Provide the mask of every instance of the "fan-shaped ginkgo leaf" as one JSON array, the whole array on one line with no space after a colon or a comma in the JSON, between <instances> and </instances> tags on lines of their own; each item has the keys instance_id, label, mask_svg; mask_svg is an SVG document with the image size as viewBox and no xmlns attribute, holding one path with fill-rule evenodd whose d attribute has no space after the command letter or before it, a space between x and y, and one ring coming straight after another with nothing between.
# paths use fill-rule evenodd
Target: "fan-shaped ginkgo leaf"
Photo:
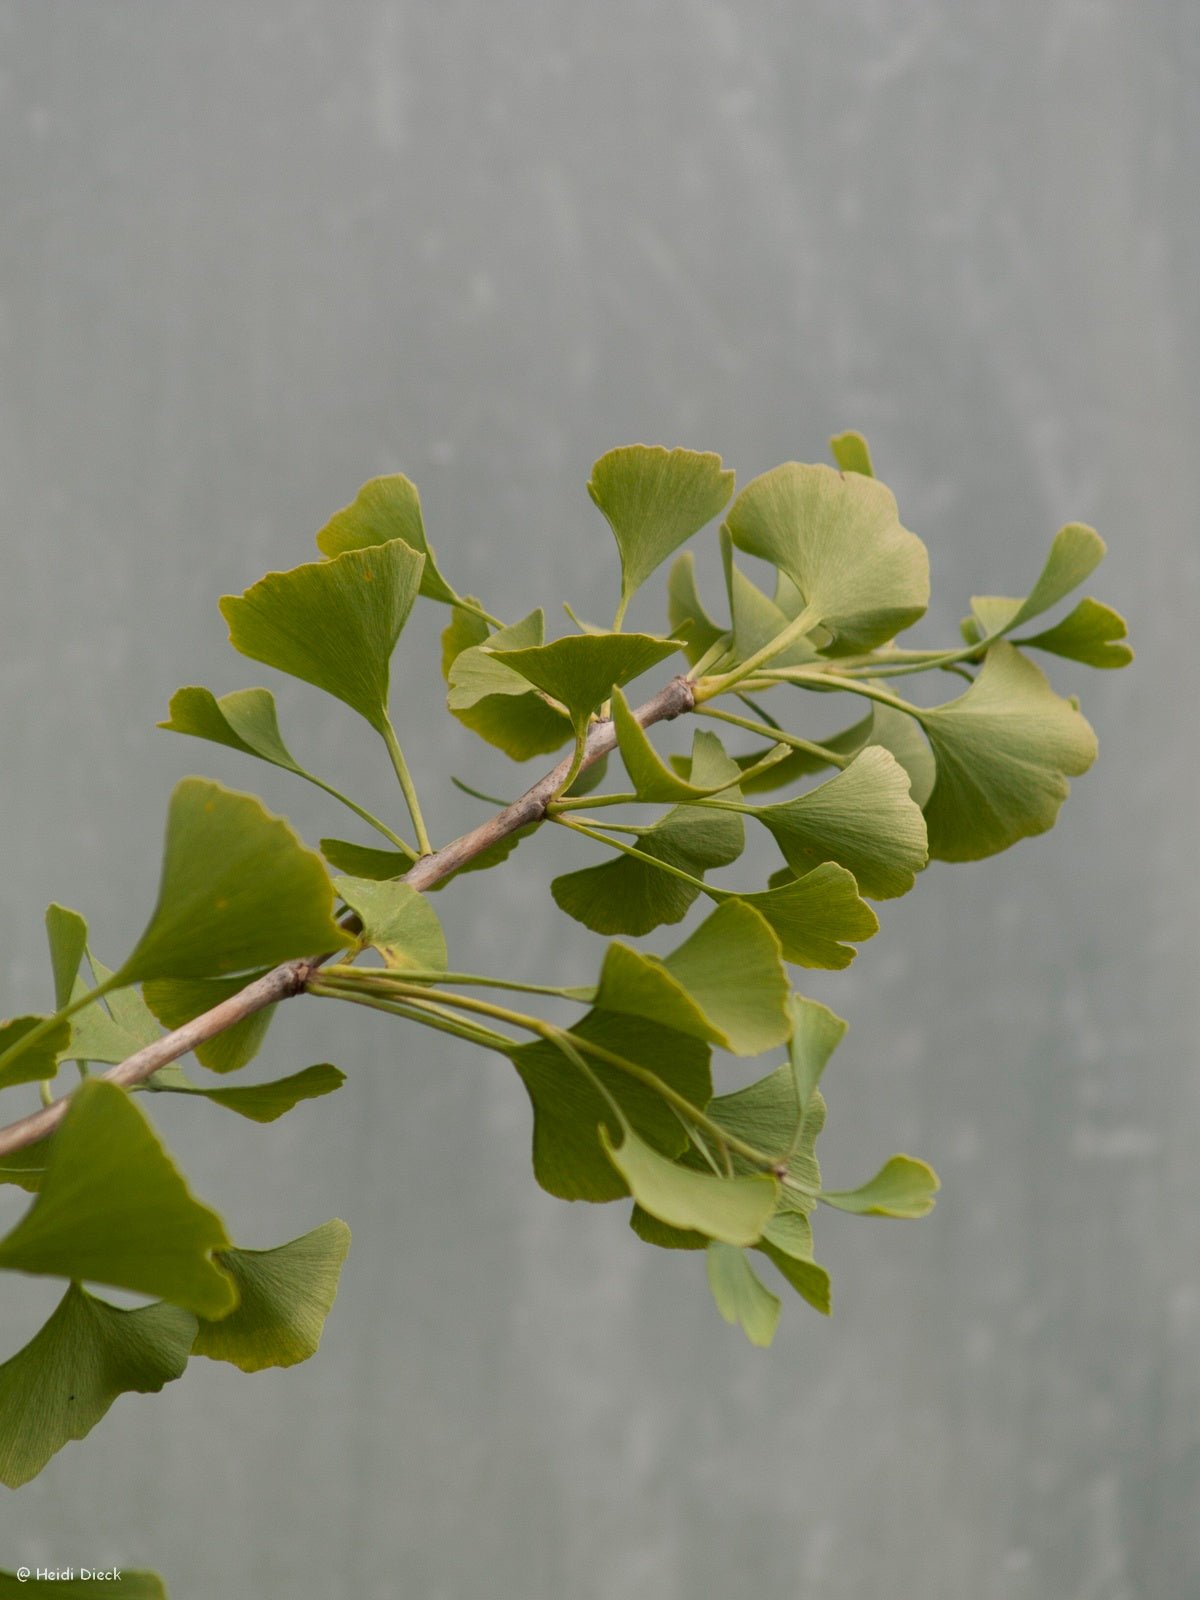
<instances>
[{"instance_id":1,"label":"fan-shaped ginkgo leaf","mask_svg":"<svg viewBox=\"0 0 1200 1600\"><path fill-rule=\"evenodd\" d=\"M324 556L333 559L346 552L370 548L399 540L424 557L424 565L421 572L420 593L428 598L451 604L460 599L440 572L425 532L419 494L415 485L402 474L390 474L371 479L361 487L353 502L337 511L316 536L316 544Z\"/></svg>"}]
</instances>

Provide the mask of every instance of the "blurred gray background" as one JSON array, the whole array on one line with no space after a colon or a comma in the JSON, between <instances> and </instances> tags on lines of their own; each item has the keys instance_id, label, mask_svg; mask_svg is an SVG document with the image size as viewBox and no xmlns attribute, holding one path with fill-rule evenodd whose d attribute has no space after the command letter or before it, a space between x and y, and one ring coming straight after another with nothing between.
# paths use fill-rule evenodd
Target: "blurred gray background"
<instances>
[{"instance_id":1,"label":"blurred gray background","mask_svg":"<svg viewBox=\"0 0 1200 1600\"><path fill-rule=\"evenodd\" d=\"M971 592L1022 592L1062 521L1094 522L1112 551L1092 589L1129 614L1140 661L1126 674L1055 673L1083 696L1103 749L1051 835L980 866L932 869L849 971L805 983L852 1022L828 1079L827 1175L852 1186L897 1148L927 1156L945 1180L937 1212L918 1226L821 1215L817 1240L838 1300L830 1323L792 1299L771 1353L755 1351L711 1309L698 1258L651 1252L628 1235L622 1208L565 1207L532 1183L525 1092L502 1060L309 1001L286 1008L262 1065L276 1074L330 1058L351 1073L345 1090L264 1130L203 1105L159 1112L171 1146L244 1244L267 1247L340 1214L356 1236L323 1350L305 1368L253 1377L202 1360L159 1398L130 1398L0 1509L0 1565L109 1563L162 1569L175 1597L664 1600L722 1594L830 1600L1181 1600L1200 1593L1200 1266L1197 1257L1196 682L1200 13L1184 0L1051 0L1039 6L691 0L216 3L0 2L0 706L5 864L0 883L0 1010L34 1010L50 997L40 915L53 897L87 912L101 956L118 961L152 904L165 797L193 770L261 792L309 835L353 831L330 804L269 768L153 730L179 683L241 688L270 675L228 651L216 597L313 556L312 534L368 475L401 468L421 485L431 537L452 580L509 618L569 596L587 616L610 613L617 572L608 532L583 491L595 455L634 439L720 451L744 480L785 458L823 459L829 432L857 425L933 558L935 600L921 639L951 638ZM583 982L599 945L550 906L544 884L572 855L556 837L439 899L457 962ZM402 645L394 706L441 837L482 815L449 775L510 794L529 776L444 717L433 645L444 615L427 606ZM396 803L368 729L314 691L274 683L294 749L380 807ZM58 1291L12 1280L0 1301L3 1353L30 1336Z\"/></svg>"}]
</instances>

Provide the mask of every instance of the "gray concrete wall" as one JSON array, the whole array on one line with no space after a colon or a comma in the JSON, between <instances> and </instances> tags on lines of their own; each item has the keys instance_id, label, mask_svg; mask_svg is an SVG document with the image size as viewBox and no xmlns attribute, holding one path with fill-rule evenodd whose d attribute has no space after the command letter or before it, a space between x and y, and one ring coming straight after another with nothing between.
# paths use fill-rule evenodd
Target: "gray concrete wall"
<instances>
[{"instance_id":1,"label":"gray concrete wall","mask_svg":"<svg viewBox=\"0 0 1200 1600\"><path fill-rule=\"evenodd\" d=\"M0 1509L3 1565L100 1561L163 1569L175 1595L669 1600L720 1594L832 1600L1181 1600L1200 1591L1200 1268L1197 1264L1196 682L1200 16L1183 0L1041 4L621 0L602 6L473 0L206 4L0 2L0 707L5 865L0 880L0 1010L25 1011L49 998L39 919L52 897L87 911L102 955L119 958L152 901L164 800L175 778L197 769L261 792L315 838L341 820L279 774L153 730L177 684L237 688L264 678L226 649L216 596L312 556L311 533L369 474L403 468L419 483L446 568L502 615L563 598L603 615L615 591L608 536L582 490L594 456L636 438L721 451L743 479L785 458L821 459L828 432L859 425L935 565L931 638L951 633L970 593L1019 590L1061 521L1092 521L1111 542L1100 592L1130 614L1141 658L1127 675L1060 674L1083 693L1103 751L1052 835L978 867L932 870L850 971L809 985L853 1024L830 1078L826 1169L851 1184L894 1148L928 1155L946 1182L936 1215L917 1227L823 1216L819 1242L839 1299L832 1323L791 1304L769 1356L718 1321L695 1263L637 1247L620 1212L555 1204L531 1182L525 1095L506 1064L309 1004L280 1019L268 1060L278 1072L329 1057L352 1074L344 1092L267 1131L190 1106L161 1120L194 1180L246 1244L267 1246L341 1214L356 1238L324 1350L305 1368L253 1378L203 1361L158 1399L131 1399ZM440 901L458 959L579 981L595 969L594 941L546 907L545 883L566 857L555 839L476 898L461 887ZM416 623L400 704L406 739L444 835L479 816L448 776L511 791L506 763L442 716L430 618ZM391 791L365 728L298 686L280 699L296 747L383 806ZM0 1302L3 1351L17 1348L55 1297L52 1286L11 1283Z\"/></svg>"}]
</instances>

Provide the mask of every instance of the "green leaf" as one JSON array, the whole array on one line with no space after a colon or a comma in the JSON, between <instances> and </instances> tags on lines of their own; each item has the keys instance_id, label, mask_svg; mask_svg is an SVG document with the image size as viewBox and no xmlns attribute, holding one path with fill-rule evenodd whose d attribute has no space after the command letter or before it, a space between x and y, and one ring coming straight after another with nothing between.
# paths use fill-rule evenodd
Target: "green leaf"
<instances>
[{"instance_id":1,"label":"green leaf","mask_svg":"<svg viewBox=\"0 0 1200 1600\"><path fill-rule=\"evenodd\" d=\"M589 495L608 521L617 542L622 568L622 605L676 548L721 512L733 492L735 474L723 469L719 455L637 445L610 450L595 463L588 486Z\"/></svg>"},{"instance_id":2,"label":"green leaf","mask_svg":"<svg viewBox=\"0 0 1200 1600\"><path fill-rule=\"evenodd\" d=\"M176 1063L158 1069L142 1086L149 1091L192 1094L201 1096L252 1121L262 1124L273 1122L300 1103L335 1092L345 1080L345 1074L329 1064L314 1065L280 1080L231 1088L207 1088L192 1083Z\"/></svg>"},{"instance_id":3,"label":"green leaf","mask_svg":"<svg viewBox=\"0 0 1200 1600\"><path fill-rule=\"evenodd\" d=\"M744 1250L713 1239L707 1246L707 1273L710 1289L719 1312L727 1323L739 1325L751 1343L761 1348L769 1347L773 1339L781 1309L779 1298L769 1292L753 1272Z\"/></svg>"},{"instance_id":4,"label":"green leaf","mask_svg":"<svg viewBox=\"0 0 1200 1600\"><path fill-rule=\"evenodd\" d=\"M155 1573L121 1568L120 1593L123 1600L168 1600L167 1592L162 1579ZM79 1579L75 1580L53 1580L55 1600L94 1600L95 1580ZM42 1586L18 1579L15 1575L0 1570L0 1600L27 1600L31 1592L36 1592Z\"/></svg>"},{"instance_id":5,"label":"green leaf","mask_svg":"<svg viewBox=\"0 0 1200 1600\"><path fill-rule=\"evenodd\" d=\"M791 998L792 1031L789 1043L789 1054L796 1105L805 1113L816 1092L828 1061L847 1031L847 1022L818 1002L794 994Z\"/></svg>"},{"instance_id":6,"label":"green leaf","mask_svg":"<svg viewBox=\"0 0 1200 1600\"><path fill-rule=\"evenodd\" d=\"M440 573L425 531L418 490L402 473L375 477L361 487L354 501L337 511L316 536L317 546L325 557L334 559L347 552L375 548L398 540L425 558L421 571L420 594L451 605L460 598Z\"/></svg>"},{"instance_id":7,"label":"green leaf","mask_svg":"<svg viewBox=\"0 0 1200 1600\"><path fill-rule=\"evenodd\" d=\"M654 749L645 730L635 717L620 689L615 688L612 695L612 714L622 761L639 798L648 802L684 802L713 795L728 787L728 773L722 770L716 786L700 786L680 776L665 763Z\"/></svg>"},{"instance_id":8,"label":"green leaf","mask_svg":"<svg viewBox=\"0 0 1200 1600\"><path fill-rule=\"evenodd\" d=\"M874 912L860 896L854 874L833 862L826 862L806 874L766 891L736 895L737 899L754 909L769 923L781 943L784 959L808 968L841 969L849 965L857 952L844 940L864 940L873 936L879 925ZM728 891L712 888L706 892L722 904L735 897Z\"/></svg>"},{"instance_id":9,"label":"green leaf","mask_svg":"<svg viewBox=\"0 0 1200 1600\"><path fill-rule=\"evenodd\" d=\"M908 775L891 754L879 746L870 746L833 778L797 798L756 809L755 816L772 832L792 869L799 875L830 859L852 871L862 892L874 898L890 898L907 892L928 858L923 814L910 798Z\"/></svg>"},{"instance_id":10,"label":"green leaf","mask_svg":"<svg viewBox=\"0 0 1200 1600\"><path fill-rule=\"evenodd\" d=\"M412 860L403 853L359 845L353 842L330 838L319 839L320 852L336 870L354 877L382 881L402 877L412 866Z\"/></svg>"},{"instance_id":11,"label":"green leaf","mask_svg":"<svg viewBox=\"0 0 1200 1600\"><path fill-rule=\"evenodd\" d=\"M70 1022L62 1019L33 1043L23 1049L19 1048L21 1040L48 1021L48 1017L35 1014L21 1016L0 1023L0 1058L11 1050L15 1052L12 1057L0 1070L0 1089L31 1082L53 1079L57 1072L58 1058L68 1049L71 1036Z\"/></svg>"},{"instance_id":12,"label":"green leaf","mask_svg":"<svg viewBox=\"0 0 1200 1600\"><path fill-rule=\"evenodd\" d=\"M71 1019L69 1045L66 1054L78 1061L111 1064L122 1062L153 1040L161 1036L161 1031L155 1024L152 1016L148 1017L148 1027L139 1027L132 1030L117 1020L102 1000L86 1008ZM77 980L76 997L87 992L85 984ZM126 991L137 1000L137 991Z\"/></svg>"},{"instance_id":13,"label":"green leaf","mask_svg":"<svg viewBox=\"0 0 1200 1600\"><path fill-rule=\"evenodd\" d=\"M732 562L732 543L728 528L721 529L721 547L734 637L733 642L735 658L742 661L775 639L793 618L756 586ZM772 659L771 666L778 668L803 665L818 660L818 652L811 639L803 637L796 640Z\"/></svg>"},{"instance_id":14,"label":"green leaf","mask_svg":"<svg viewBox=\"0 0 1200 1600\"><path fill-rule=\"evenodd\" d=\"M1127 635L1127 625L1124 618L1113 609L1091 598L1085 598L1055 626L1032 637L1013 641L1021 647L1035 647L1097 668L1112 669L1123 667L1133 660L1133 650L1123 642Z\"/></svg>"},{"instance_id":15,"label":"green leaf","mask_svg":"<svg viewBox=\"0 0 1200 1600\"><path fill-rule=\"evenodd\" d=\"M795 1291L808 1303L825 1316L831 1313L831 1291L828 1271L813 1261L791 1255L765 1236L757 1248L768 1257Z\"/></svg>"},{"instance_id":16,"label":"green leaf","mask_svg":"<svg viewBox=\"0 0 1200 1600\"><path fill-rule=\"evenodd\" d=\"M828 467L787 463L755 479L738 495L725 522L737 547L767 560L787 574L804 597L807 612L834 635L834 654L869 650L893 637L925 613L929 591L927 554L922 542L900 524L894 497L883 484L854 472L846 476Z\"/></svg>"},{"instance_id":17,"label":"green leaf","mask_svg":"<svg viewBox=\"0 0 1200 1600\"><path fill-rule=\"evenodd\" d=\"M55 985L55 1009L62 1010L73 997L76 976L87 945L87 923L80 913L52 902L44 915Z\"/></svg>"},{"instance_id":18,"label":"green leaf","mask_svg":"<svg viewBox=\"0 0 1200 1600\"><path fill-rule=\"evenodd\" d=\"M536 1179L545 1190L564 1199L602 1202L617 1199L628 1192L617 1170L611 1165L598 1138L597 1127L605 1122L618 1129L611 1106L563 1051L549 1041L541 1040L514 1048L509 1054L530 1096L534 1112L533 1161ZM596 1006L571 1028L569 1037L637 1133L667 1157L681 1153L688 1139L678 1117L652 1087L588 1050L589 1043L651 1072L694 1105L703 1106L711 1098L710 1051L704 1042L657 1022Z\"/></svg>"},{"instance_id":19,"label":"green leaf","mask_svg":"<svg viewBox=\"0 0 1200 1600\"><path fill-rule=\"evenodd\" d=\"M851 1191L824 1191L819 1198L827 1205L850 1213L911 1219L925 1216L932 1210L940 1183L932 1169L924 1162L902 1154L893 1156L870 1181Z\"/></svg>"},{"instance_id":20,"label":"green leaf","mask_svg":"<svg viewBox=\"0 0 1200 1600\"><path fill-rule=\"evenodd\" d=\"M448 680L452 663L467 649L483 643L488 639L491 631L487 622L478 614L456 606L452 612L450 621L441 633L441 664L443 678Z\"/></svg>"},{"instance_id":21,"label":"green leaf","mask_svg":"<svg viewBox=\"0 0 1200 1600\"><path fill-rule=\"evenodd\" d=\"M547 644L530 647L497 649L494 642L481 648L565 707L577 729L585 726L590 716L612 695L614 688L626 684L678 650L678 641L664 640L642 634L605 633L566 636Z\"/></svg>"},{"instance_id":22,"label":"green leaf","mask_svg":"<svg viewBox=\"0 0 1200 1600\"><path fill-rule=\"evenodd\" d=\"M394 881L380 882L363 878L340 877L334 881L337 892L359 916L363 926L362 943L378 949L388 967L443 972L447 970L447 946L438 917L426 896L404 883Z\"/></svg>"},{"instance_id":23,"label":"green leaf","mask_svg":"<svg viewBox=\"0 0 1200 1600\"><path fill-rule=\"evenodd\" d=\"M754 1056L786 1040L792 1028L788 1008L789 983L781 959L781 944L768 921L745 899L725 901L699 925L685 942L661 961L664 969L678 982L705 1016L713 1030L715 1042L738 1055Z\"/></svg>"},{"instance_id":24,"label":"green leaf","mask_svg":"<svg viewBox=\"0 0 1200 1600\"><path fill-rule=\"evenodd\" d=\"M614 943L606 953L595 1003L600 1009L647 1019L718 1045L738 1055L755 1055L784 1041L792 1028L787 1007L789 986L780 958L780 944L765 921L751 909L733 900L710 915L678 949L664 959Z\"/></svg>"},{"instance_id":25,"label":"green leaf","mask_svg":"<svg viewBox=\"0 0 1200 1600\"><path fill-rule=\"evenodd\" d=\"M143 992L147 1006L168 1029L176 1029L230 998L248 984L266 974L264 969L247 973L231 979L160 979L147 982ZM277 1007L271 1005L245 1018L193 1048L197 1060L211 1071L223 1074L240 1070L258 1055Z\"/></svg>"},{"instance_id":26,"label":"green leaf","mask_svg":"<svg viewBox=\"0 0 1200 1600\"><path fill-rule=\"evenodd\" d=\"M1066 778L1086 772L1098 749L1091 727L1070 702L1055 694L1041 671L1008 642L990 646L980 675L964 694L942 706L916 712L934 750L938 778L925 810L931 857L947 860L978 860L1052 827L1070 788Z\"/></svg>"},{"instance_id":27,"label":"green leaf","mask_svg":"<svg viewBox=\"0 0 1200 1600\"><path fill-rule=\"evenodd\" d=\"M21 1351L0 1366L0 1481L12 1490L34 1478L65 1443L84 1439L122 1393L155 1393L183 1374L197 1329L196 1319L180 1307L160 1303L134 1310L118 1309L73 1283L47 1323Z\"/></svg>"},{"instance_id":28,"label":"green leaf","mask_svg":"<svg viewBox=\"0 0 1200 1600\"><path fill-rule=\"evenodd\" d=\"M638 1138L631 1128L624 1129L620 1144L615 1146L607 1128L601 1123L598 1134L606 1152L641 1208L674 1228L699 1231L709 1238L744 1246L758 1240L775 1208L779 1191L778 1181L768 1174L726 1178L678 1165Z\"/></svg>"},{"instance_id":29,"label":"green leaf","mask_svg":"<svg viewBox=\"0 0 1200 1600\"><path fill-rule=\"evenodd\" d=\"M570 722L562 710L553 706L518 673L504 663L499 653L505 650L540 646L544 637L544 614L539 608L520 621L487 636L485 643L464 648L456 654L448 670L448 708L463 724L514 759L521 760L557 750L570 736Z\"/></svg>"},{"instance_id":30,"label":"green leaf","mask_svg":"<svg viewBox=\"0 0 1200 1600\"><path fill-rule=\"evenodd\" d=\"M319 857L307 849L284 820L271 815L254 796L236 793L210 780L189 777L177 785L170 802L158 902L148 926L118 975L125 985L151 978L206 978L337 949L351 941L332 919L332 887Z\"/></svg>"},{"instance_id":31,"label":"green leaf","mask_svg":"<svg viewBox=\"0 0 1200 1600\"><path fill-rule=\"evenodd\" d=\"M867 440L860 432L849 430L830 438L830 448L838 467L843 473L852 472L871 478L875 476Z\"/></svg>"},{"instance_id":32,"label":"green leaf","mask_svg":"<svg viewBox=\"0 0 1200 1600\"><path fill-rule=\"evenodd\" d=\"M420 587L423 559L401 540L362 550L350 550L332 560L267 575L240 596L225 596L220 603L234 647L244 654L312 684L347 703L382 733L387 723L390 659Z\"/></svg>"},{"instance_id":33,"label":"green leaf","mask_svg":"<svg viewBox=\"0 0 1200 1600\"><path fill-rule=\"evenodd\" d=\"M159 728L204 739L256 757L305 778L312 778L296 761L284 742L278 724L277 709L273 694L265 688L252 688L233 692L217 699L209 689L199 686L186 686L176 691L170 700L168 719L157 724Z\"/></svg>"},{"instance_id":34,"label":"green leaf","mask_svg":"<svg viewBox=\"0 0 1200 1600\"><path fill-rule=\"evenodd\" d=\"M744 826L740 814L682 804L634 836L641 860L627 855L553 879L550 891L559 908L594 931L604 934L644 934L656 927L681 921L701 891L655 865L660 861L700 879L709 870L728 865L740 855L745 844ZM717 790L722 797L736 797L737 770L716 737L700 729L694 736L691 776L697 786L710 790L727 783L732 787Z\"/></svg>"},{"instance_id":35,"label":"green leaf","mask_svg":"<svg viewBox=\"0 0 1200 1600\"><path fill-rule=\"evenodd\" d=\"M310 1358L318 1349L326 1317L334 1304L342 1268L352 1240L347 1224L335 1218L302 1237L269 1251L228 1250L220 1252L219 1263L232 1277L239 1293L238 1309L218 1321L201 1320L193 1353L229 1362L246 1372L294 1365Z\"/></svg>"},{"instance_id":36,"label":"green leaf","mask_svg":"<svg viewBox=\"0 0 1200 1600\"><path fill-rule=\"evenodd\" d=\"M692 666L713 647L726 630L719 627L706 612L698 594L696 585L693 552L687 551L682 553L672 565L668 579L668 614L671 635L680 640L686 657Z\"/></svg>"},{"instance_id":37,"label":"green leaf","mask_svg":"<svg viewBox=\"0 0 1200 1600\"><path fill-rule=\"evenodd\" d=\"M1072 591L1091 574L1104 558L1106 547L1100 536L1090 526L1075 523L1064 526L1057 532L1040 575L1024 600L1016 601L993 597L972 597L972 609L980 618L989 637L1006 632L1043 613Z\"/></svg>"},{"instance_id":38,"label":"green leaf","mask_svg":"<svg viewBox=\"0 0 1200 1600\"><path fill-rule=\"evenodd\" d=\"M31 1193L37 1193L45 1173L50 1147L50 1140L42 1140L32 1145L12 1151L0 1157L0 1183L7 1183Z\"/></svg>"},{"instance_id":39,"label":"green leaf","mask_svg":"<svg viewBox=\"0 0 1200 1600\"><path fill-rule=\"evenodd\" d=\"M93 1078L79 1085L51 1145L41 1189L31 1209L0 1242L0 1268L100 1282L162 1298L202 1315L221 1316L237 1302L230 1280L214 1265L210 1252L230 1246L219 1216L194 1199L152 1128L124 1090L105 1080Z\"/></svg>"}]
</instances>

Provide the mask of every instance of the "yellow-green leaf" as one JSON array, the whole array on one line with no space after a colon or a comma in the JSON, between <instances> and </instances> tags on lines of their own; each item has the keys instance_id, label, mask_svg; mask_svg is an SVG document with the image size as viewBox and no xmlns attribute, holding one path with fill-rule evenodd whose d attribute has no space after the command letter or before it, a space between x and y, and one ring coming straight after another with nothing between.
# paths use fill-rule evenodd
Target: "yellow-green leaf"
<instances>
[{"instance_id":1,"label":"yellow-green leaf","mask_svg":"<svg viewBox=\"0 0 1200 1600\"><path fill-rule=\"evenodd\" d=\"M850 870L829 861L807 873L765 891L739 894L735 897L753 908L768 922L779 939L785 959L808 968L841 969L849 965L857 951L844 941L870 939L878 930L878 918L859 894L857 882ZM733 898L731 892L712 887L705 891L721 903Z\"/></svg>"},{"instance_id":2,"label":"yellow-green leaf","mask_svg":"<svg viewBox=\"0 0 1200 1600\"><path fill-rule=\"evenodd\" d=\"M337 511L316 536L316 543L324 556L333 560L344 553L385 545L398 539L425 558L421 572L420 593L428 598L451 604L460 599L440 572L425 531L419 495L416 486L402 474L390 474L371 479L361 487L353 502Z\"/></svg>"},{"instance_id":3,"label":"yellow-green leaf","mask_svg":"<svg viewBox=\"0 0 1200 1600\"><path fill-rule=\"evenodd\" d=\"M859 432L854 430L848 430L830 438L830 448L838 467L843 473L854 472L867 477L875 477L867 439Z\"/></svg>"},{"instance_id":4,"label":"yellow-green leaf","mask_svg":"<svg viewBox=\"0 0 1200 1600\"><path fill-rule=\"evenodd\" d=\"M438 917L426 896L404 883L395 881L382 882L364 878L340 877L334 881L337 892L359 916L363 925L362 942L378 949L388 967L443 972L447 970L447 951L445 939Z\"/></svg>"},{"instance_id":5,"label":"yellow-green leaf","mask_svg":"<svg viewBox=\"0 0 1200 1600\"><path fill-rule=\"evenodd\" d=\"M612 695L614 687L625 685L677 651L679 641L665 640L642 634L604 633L566 636L547 644L524 648L497 649L494 640L480 648L566 708L578 728Z\"/></svg>"},{"instance_id":6,"label":"yellow-green leaf","mask_svg":"<svg viewBox=\"0 0 1200 1600\"><path fill-rule=\"evenodd\" d=\"M873 1179L852 1191L823 1191L820 1198L823 1203L841 1210L857 1214L909 1219L923 1217L932 1211L940 1184L935 1172L924 1162L905 1155L895 1155L888 1160Z\"/></svg>"},{"instance_id":7,"label":"yellow-green leaf","mask_svg":"<svg viewBox=\"0 0 1200 1600\"><path fill-rule=\"evenodd\" d=\"M752 1345L764 1348L772 1343L782 1306L778 1297L769 1292L753 1272L744 1250L717 1240L710 1240L707 1249L707 1274L711 1293L719 1311L726 1322L740 1326Z\"/></svg>"},{"instance_id":8,"label":"yellow-green leaf","mask_svg":"<svg viewBox=\"0 0 1200 1600\"><path fill-rule=\"evenodd\" d=\"M845 475L826 466L788 463L758 477L737 495L725 522L738 548L767 560L787 574L804 597L806 614L832 634L832 650L837 654L873 649L912 624L924 613L929 596L928 559L923 543L901 525L893 494L878 481L854 472Z\"/></svg>"},{"instance_id":9,"label":"yellow-green leaf","mask_svg":"<svg viewBox=\"0 0 1200 1600\"><path fill-rule=\"evenodd\" d=\"M156 1071L141 1087L152 1092L184 1093L196 1095L260 1124L273 1122L302 1102L326 1095L337 1090L345 1080L345 1075L330 1064L317 1064L278 1080L229 1088L208 1088L192 1083L177 1063L172 1063Z\"/></svg>"},{"instance_id":10,"label":"yellow-green leaf","mask_svg":"<svg viewBox=\"0 0 1200 1600\"><path fill-rule=\"evenodd\" d=\"M719 455L636 445L610 450L594 464L587 492L608 521L617 542L622 568L622 605L676 548L721 512L734 490L734 473L723 469Z\"/></svg>"},{"instance_id":11,"label":"yellow-green leaf","mask_svg":"<svg viewBox=\"0 0 1200 1600\"><path fill-rule=\"evenodd\" d=\"M779 1191L778 1180L767 1174L728 1178L682 1166L661 1155L626 1126L620 1142L615 1144L606 1126L599 1126L601 1144L644 1211L675 1228L698 1231L709 1238L735 1245L750 1245L759 1239L775 1208Z\"/></svg>"},{"instance_id":12,"label":"yellow-green leaf","mask_svg":"<svg viewBox=\"0 0 1200 1600\"><path fill-rule=\"evenodd\" d=\"M335 1300L342 1268L352 1240L348 1226L337 1218L281 1247L265 1251L223 1250L218 1259L238 1288L239 1304L230 1315L216 1321L201 1319L193 1353L229 1362L247 1372L294 1365L310 1358L318 1350L325 1320Z\"/></svg>"}]
</instances>

